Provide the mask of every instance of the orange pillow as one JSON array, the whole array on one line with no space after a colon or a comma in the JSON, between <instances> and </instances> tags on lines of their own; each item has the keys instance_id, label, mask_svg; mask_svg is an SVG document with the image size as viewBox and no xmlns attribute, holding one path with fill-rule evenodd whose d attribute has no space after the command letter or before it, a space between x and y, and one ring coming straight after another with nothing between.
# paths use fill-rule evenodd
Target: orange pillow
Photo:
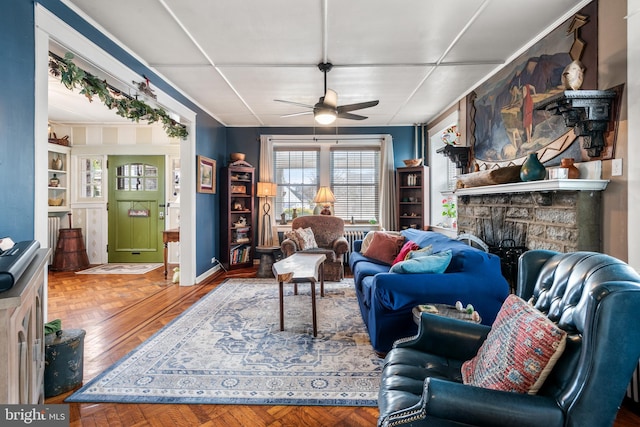
<instances>
[{"instance_id":1,"label":"orange pillow","mask_svg":"<svg viewBox=\"0 0 640 427\"><path fill-rule=\"evenodd\" d=\"M398 254L405 240L404 236L393 236L386 233L376 231L369 246L363 254L366 257L391 265Z\"/></svg>"},{"instance_id":2,"label":"orange pillow","mask_svg":"<svg viewBox=\"0 0 640 427\"><path fill-rule=\"evenodd\" d=\"M414 242L409 240L403 245L398 254L393 261L392 264L393 265L397 264L399 262L404 261L409 252L420 249L419 245Z\"/></svg>"}]
</instances>

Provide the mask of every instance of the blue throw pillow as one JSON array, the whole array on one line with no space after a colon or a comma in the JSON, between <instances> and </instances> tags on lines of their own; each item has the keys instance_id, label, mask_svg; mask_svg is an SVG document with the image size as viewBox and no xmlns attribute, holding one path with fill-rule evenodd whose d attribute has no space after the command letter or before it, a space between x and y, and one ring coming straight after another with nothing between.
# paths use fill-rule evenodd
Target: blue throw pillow
<instances>
[{"instance_id":1,"label":"blue throw pillow","mask_svg":"<svg viewBox=\"0 0 640 427\"><path fill-rule=\"evenodd\" d=\"M422 273L441 274L446 270L452 258L452 250L446 250L435 254L406 260L393 265L390 272L397 273Z\"/></svg>"},{"instance_id":2,"label":"blue throw pillow","mask_svg":"<svg viewBox=\"0 0 640 427\"><path fill-rule=\"evenodd\" d=\"M410 259L418 258L426 256L430 256L433 254L433 250L432 245L429 245L417 250L410 251L405 258L405 260Z\"/></svg>"}]
</instances>

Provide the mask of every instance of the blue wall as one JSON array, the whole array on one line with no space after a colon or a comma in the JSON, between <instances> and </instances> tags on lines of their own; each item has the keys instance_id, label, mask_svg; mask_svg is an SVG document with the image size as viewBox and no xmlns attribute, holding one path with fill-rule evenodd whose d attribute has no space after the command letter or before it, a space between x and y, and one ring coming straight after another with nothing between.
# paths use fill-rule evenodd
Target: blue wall
<instances>
[{"instance_id":1,"label":"blue wall","mask_svg":"<svg viewBox=\"0 0 640 427\"><path fill-rule=\"evenodd\" d=\"M34 99L35 53L34 26L34 0L13 0L6 3L0 16L0 47L3 75L0 81L0 184L0 237L10 236L16 241L34 239L34 126L35 114ZM173 97L196 113L196 152L222 162L226 154L226 135L224 127L171 86L64 5L58 0L39 0L41 4L93 42L140 75L147 75L159 89ZM203 197L199 195L196 200L197 233L196 250L196 274L200 274L210 268L210 259L218 253L218 240L215 226L218 222L218 196L210 195Z\"/></svg>"},{"instance_id":2,"label":"blue wall","mask_svg":"<svg viewBox=\"0 0 640 427\"><path fill-rule=\"evenodd\" d=\"M227 128L227 146L228 153L237 152L242 152L246 154L246 161L255 166L259 166L260 134L279 135L338 135L361 134L388 134L392 135L394 147L394 156L396 168L404 166L402 160L413 158L414 140L414 126L399 126L397 127L350 127L338 128L338 134L334 127L311 128L271 127L245 128Z\"/></svg>"},{"instance_id":3,"label":"blue wall","mask_svg":"<svg viewBox=\"0 0 640 427\"><path fill-rule=\"evenodd\" d=\"M3 10L0 14L0 63L3 71L0 80L0 238L10 236L14 241L31 240L34 234L34 65L34 22L33 1L19 0L3 4Z\"/></svg>"}]
</instances>

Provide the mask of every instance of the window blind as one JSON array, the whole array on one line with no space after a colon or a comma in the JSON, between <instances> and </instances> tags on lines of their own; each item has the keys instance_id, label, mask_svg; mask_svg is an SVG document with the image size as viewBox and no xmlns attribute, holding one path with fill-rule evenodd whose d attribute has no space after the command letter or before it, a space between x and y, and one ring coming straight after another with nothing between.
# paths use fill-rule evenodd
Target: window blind
<instances>
[{"instance_id":1,"label":"window blind","mask_svg":"<svg viewBox=\"0 0 640 427\"><path fill-rule=\"evenodd\" d=\"M278 187L275 203L275 211L278 215L285 213L287 219L291 219L295 208L298 216L312 214L315 206L313 199L319 187L319 164L320 152L319 148L292 149L288 148L275 148L274 153L274 168L276 180Z\"/></svg>"},{"instance_id":2,"label":"window blind","mask_svg":"<svg viewBox=\"0 0 640 427\"><path fill-rule=\"evenodd\" d=\"M331 155L330 169L331 177L331 187L336 199L334 207L334 214L342 218L346 221L360 222L379 221L379 202L380 152L379 147L372 147L344 148L334 147L330 149Z\"/></svg>"}]
</instances>

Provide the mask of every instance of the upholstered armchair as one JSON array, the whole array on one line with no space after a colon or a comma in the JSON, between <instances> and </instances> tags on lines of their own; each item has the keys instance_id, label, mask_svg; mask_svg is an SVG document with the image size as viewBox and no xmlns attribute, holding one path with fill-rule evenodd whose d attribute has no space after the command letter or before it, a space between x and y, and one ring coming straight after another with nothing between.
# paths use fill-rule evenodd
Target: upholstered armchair
<instances>
[{"instance_id":1,"label":"upholstered armchair","mask_svg":"<svg viewBox=\"0 0 640 427\"><path fill-rule=\"evenodd\" d=\"M559 253L543 250L531 250L520 256L517 289L522 311L531 311L551 327L566 331L564 349L536 394L520 393L500 388L471 385L463 379L469 365L462 362L474 358L482 343L490 340L491 327L423 313L417 336L397 341L385 360L382 375L378 403L380 411L379 426L403 425L426 426L532 426L553 427L612 426L640 354L640 329L637 324L640 307L640 276L627 264L608 255L591 252ZM518 373L539 371L540 366L525 358ZM497 371L494 379L518 380L519 376ZM532 324L519 322L516 326L522 334ZM528 301L538 310L533 310Z\"/></svg>"},{"instance_id":2,"label":"upholstered armchair","mask_svg":"<svg viewBox=\"0 0 640 427\"><path fill-rule=\"evenodd\" d=\"M330 281L340 281L344 276L343 261L345 253L349 250L349 246L344 234L344 221L338 217L327 215L310 215L295 218L292 222L292 230L311 228L318 248L304 248L292 238L286 238L282 241L281 246L284 257L288 257L294 253L300 251L316 253L322 253L326 255L326 260L324 264L324 279Z\"/></svg>"}]
</instances>

